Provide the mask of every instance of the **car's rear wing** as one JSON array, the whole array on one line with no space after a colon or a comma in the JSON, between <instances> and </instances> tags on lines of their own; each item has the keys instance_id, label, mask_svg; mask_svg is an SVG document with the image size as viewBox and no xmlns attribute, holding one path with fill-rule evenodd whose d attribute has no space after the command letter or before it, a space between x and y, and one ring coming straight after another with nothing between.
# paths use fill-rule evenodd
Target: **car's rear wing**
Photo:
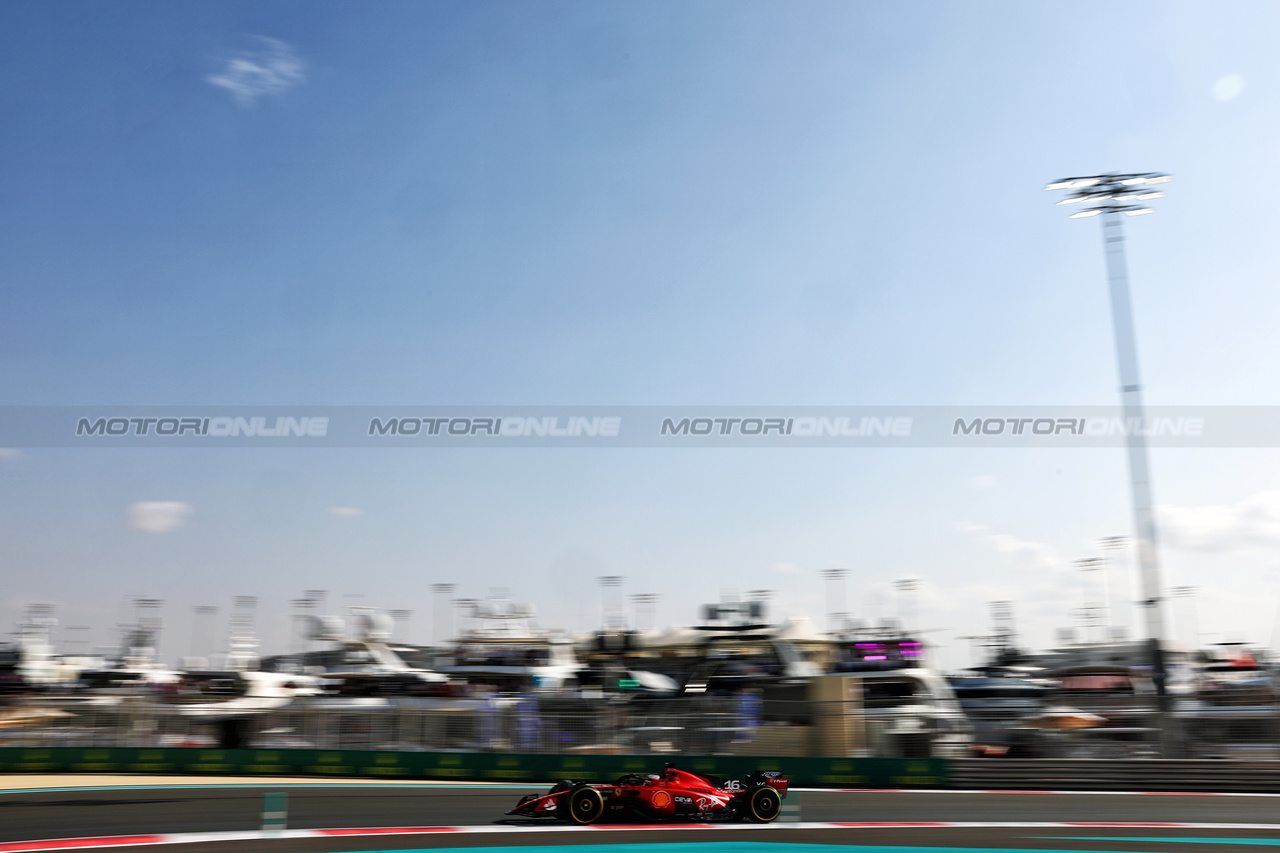
<instances>
[{"instance_id":1,"label":"car's rear wing","mask_svg":"<svg viewBox=\"0 0 1280 853\"><path fill-rule=\"evenodd\" d=\"M776 771L757 771L746 778L746 782L748 787L761 783L766 784L775 789L784 799L787 795L789 779L783 778L781 773Z\"/></svg>"}]
</instances>

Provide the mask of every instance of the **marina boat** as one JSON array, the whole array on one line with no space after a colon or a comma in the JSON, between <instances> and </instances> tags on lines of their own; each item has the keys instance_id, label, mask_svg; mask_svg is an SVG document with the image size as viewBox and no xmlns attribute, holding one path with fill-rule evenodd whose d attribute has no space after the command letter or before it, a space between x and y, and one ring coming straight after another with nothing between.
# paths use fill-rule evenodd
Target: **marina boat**
<instances>
[{"instance_id":1,"label":"marina boat","mask_svg":"<svg viewBox=\"0 0 1280 853\"><path fill-rule=\"evenodd\" d=\"M501 694L565 694L578 691L578 674L587 667L575 657L573 641L568 636L549 633L539 628L535 620L536 611L531 604L517 604L500 597L476 603L471 614L477 626L462 631L452 644L447 664L439 667L439 671L452 679L470 684L483 691Z\"/></svg>"},{"instance_id":2,"label":"marina boat","mask_svg":"<svg viewBox=\"0 0 1280 853\"><path fill-rule=\"evenodd\" d=\"M1250 649L1242 643L1222 643L1212 647L1204 653L1193 682L1193 691L1175 702L1174 715L1180 724L1190 757L1275 758L1278 731L1277 714L1280 710L1280 692L1277 688L1276 673L1259 652Z\"/></svg>"},{"instance_id":3,"label":"marina boat","mask_svg":"<svg viewBox=\"0 0 1280 853\"><path fill-rule=\"evenodd\" d=\"M947 679L925 665L926 649L922 641L910 637L866 630L848 633L838 639L830 675L852 677L856 690L846 689L846 694L857 698L866 728L866 749L873 755L911 757L942 756L957 757L966 754L972 739L972 727Z\"/></svg>"},{"instance_id":4,"label":"marina boat","mask_svg":"<svg viewBox=\"0 0 1280 853\"><path fill-rule=\"evenodd\" d=\"M389 643L394 622L389 616L369 608L357 608L349 623L337 616L312 617L309 634L311 640L331 643L331 649L270 659L266 667L278 675L290 678L297 676L313 678L319 688L314 695L298 697L297 707L336 710L346 706L368 708L402 706L405 700L451 696L449 677L437 671L408 665Z\"/></svg>"},{"instance_id":5,"label":"marina boat","mask_svg":"<svg viewBox=\"0 0 1280 853\"><path fill-rule=\"evenodd\" d=\"M821 670L801 649L800 642L815 639L807 629L807 622L789 622L776 626L767 622L765 602L729 600L702 607L702 622L694 627L673 629L665 634L646 637L637 646L645 664L680 683L683 696L732 694L747 689L757 690L766 700L794 700L803 698L807 679L820 674Z\"/></svg>"},{"instance_id":6,"label":"marina boat","mask_svg":"<svg viewBox=\"0 0 1280 853\"><path fill-rule=\"evenodd\" d=\"M1044 710L1052 685L1044 680L1027 676L1026 672L992 669L984 671L972 670L965 674L949 677L948 681L960 706L973 728L973 754L984 756L1032 757L1037 751L1035 734L1021 723L1024 719L1033 718Z\"/></svg>"}]
</instances>

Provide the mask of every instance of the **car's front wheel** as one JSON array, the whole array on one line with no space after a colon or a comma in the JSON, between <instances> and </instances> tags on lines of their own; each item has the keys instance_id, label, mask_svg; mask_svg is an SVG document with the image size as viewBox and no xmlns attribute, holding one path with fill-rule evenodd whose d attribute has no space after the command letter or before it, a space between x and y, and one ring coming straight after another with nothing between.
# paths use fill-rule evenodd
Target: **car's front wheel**
<instances>
[{"instance_id":1,"label":"car's front wheel","mask_svg":"<svg viewBox=\"0 0 1280 853\"><path fill-rule=\"evenodd\" d=\"M604 802L601 793L593 787L587 786L575 788L563 801L567 809L566 818L573 823L581 825L591 824L600 818L604 811Z\"/></svg>"},{"instance_id":2,"label":"car's front wheel","mask_svg":"<svg viewBox=\"0 0 1280 853\"><path fill-rule=\"evenodd\" d=\"M747 818L755 822L766 823L774 821L780 815L781 805L781 798L776 790L768 786L763 786L752 790L748 796Z\"/></svg>"}]
</instances>

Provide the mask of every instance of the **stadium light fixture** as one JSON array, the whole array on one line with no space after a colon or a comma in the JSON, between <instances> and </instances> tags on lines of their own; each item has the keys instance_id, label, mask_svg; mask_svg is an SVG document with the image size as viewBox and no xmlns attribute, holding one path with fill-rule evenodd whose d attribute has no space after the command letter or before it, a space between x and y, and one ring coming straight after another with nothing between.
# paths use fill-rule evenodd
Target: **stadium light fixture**
<instances>
[{"instance_id":1,"label":"stadium light fixture","mask_svg":"<svg viewBox=\"0 0 1280 853\"><path fill-rule=\"evenodd\" d=\"M1164 196L1162 192L1150 190L1150 185L1166 183L1172 179L1164 173L1114 173L1061 179L1045 186L1048 191L1067 190L1069 194L1062 202L1085 205L1068 218L1079 219L1101 215L1123 411L1126 421L1141 426L1145 420L1124 248L1121 214L1137 216L1155 212L1139 202ZM1161 646L1164 633L1161 585L1152 492L1144 430L1132 429L1126 437L1138 560L1143 590L1142 609L1150 652L1151 670L1156 690L1162 754L1167 752L1168 740L1164 732L1169 716L1170 702L1166 687L1167 673Z\"/></svg>"}]
</instances>

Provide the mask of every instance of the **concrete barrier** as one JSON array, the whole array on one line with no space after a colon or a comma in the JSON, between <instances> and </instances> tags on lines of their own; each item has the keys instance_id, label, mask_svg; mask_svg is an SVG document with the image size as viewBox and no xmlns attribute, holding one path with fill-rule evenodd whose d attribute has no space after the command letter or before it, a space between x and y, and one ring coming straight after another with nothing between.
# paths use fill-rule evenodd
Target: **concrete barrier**
<instances>
[{"instance_id":1,"label":"concrete barrier","mask_svg":"<svg viewBox=\"0 0 1280 853\"><path fill-rule=\"evenodd\" d=\"M984 790L1088 790L1092 791L1219 792L1280 793L1280 762L1218 760L1102 759L995 759L959 759L950 762L949 779L951 787Z\"/></svg>"},{"instance_id":2,"label":"concrete barrier","mask_svg":"<svg viewBox=\"0 0 1280 853\"><path fill-rule=\"evenodd\" d=\"M198 776L298 776L400 780L446 780L546 784L562 779L608 780L624 773L657 773L666 761L676 761L682 768L736 779L756 770L782 771L795 787L902 788L955 788L989 790L1060 790L1238 792L1280 793L1280 761L1032 759L929 759L708 756L481 753L282 749L276 750L180 748L34 748L0 747L0 773L137 773Z\"/></svg>"}]
</instances>

